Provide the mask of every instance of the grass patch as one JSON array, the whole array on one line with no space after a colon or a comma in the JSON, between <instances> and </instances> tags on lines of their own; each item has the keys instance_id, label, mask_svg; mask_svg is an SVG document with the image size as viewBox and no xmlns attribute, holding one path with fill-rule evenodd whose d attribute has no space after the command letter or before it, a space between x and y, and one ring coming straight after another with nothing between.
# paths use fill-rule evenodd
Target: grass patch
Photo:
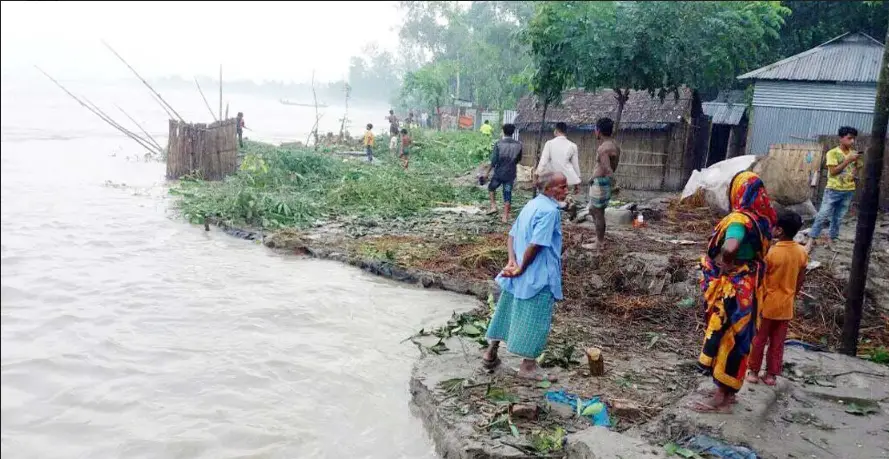
<instances>
[{"instance_id":1,"label":"grass patch","mask_svg":"<svg viewBox=\"0 0 889 459\"><path fill-rule=\"evenodd\" d=\"M287 227L305 227L319 219L334 219L343 215L363 217L391 218L412 216L432 207L456 204L475 204L485 200L485 192L475 187L455 186L452 178L464 174L484 162L491 149L491 139L476 132L444 132L418 131L415 135L415 146L412 150L410 170L405 171L400 167L396 158L387 151L388 139L384 137L378 139L374 154L382 164L370 165L355 157L348 157L325 151L316 152L301 147L278 147L257 142L247 142L241 167L235 174L217 183L186 177L169 191L178 197L177 206L186 218L193 223L203 223L208 216L236 224L244 224L272 229Z\"/></svg>"}]
</instances>

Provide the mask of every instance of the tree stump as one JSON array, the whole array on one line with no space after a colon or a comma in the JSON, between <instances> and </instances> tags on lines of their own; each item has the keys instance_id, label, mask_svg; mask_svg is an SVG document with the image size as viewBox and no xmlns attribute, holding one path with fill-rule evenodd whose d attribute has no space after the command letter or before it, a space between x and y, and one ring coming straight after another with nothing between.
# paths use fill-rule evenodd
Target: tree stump
<instances>
[{"instance_id":1,"label":"tree stump","mask_svg":"<svg viewBox=\"0 0 889 459\"><path fill-rule=\"evenodd\" d=\"M604 357L601 350L597 348L587 348L585 351L587 358L591 376L599 377L604 375L605 370L604 365Z\"/></svg>"}]
</instances>

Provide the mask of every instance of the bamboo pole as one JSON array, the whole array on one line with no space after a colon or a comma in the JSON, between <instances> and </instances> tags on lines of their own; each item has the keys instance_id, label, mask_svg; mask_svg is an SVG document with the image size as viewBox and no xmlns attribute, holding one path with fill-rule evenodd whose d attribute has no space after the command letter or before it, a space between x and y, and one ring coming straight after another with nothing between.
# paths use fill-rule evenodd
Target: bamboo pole
<instances>
[{"instance_id":1,"label":"bamboo pole","mask_svg":"<svg viewBox=\"0 0 889 459\"><path fill-rule=\"evenodd\" d=\"M137 126L151 143L160 151L164 150L163 149L156 139L147 132L147 130L125 111L119 106L115 105L118 109L120 111L132 122Z\"/></svg>"},{"instance_id":2,"label":"bamboo pole","mask_svg":"<svg viewBox=\"0 0 889 459\"><path fill-rule=\"evenodd\" d=\"M151 94L154 101L158 103L168 116L168 119L176 119L176 118L164 104L154 93Z\"/></svg>"},{"instance_id":3,"label":"bamboo pole","mask_svg":"<svg viewBox=\"0 0 889 459\"><path fill-rule=\"evenodd\" d=\"M96 105L84 96L83 100L87 105L90 108L107 123L114 127L135 141L139 143L151 153L160 155L162 153L161 149L156 149L151 145L151 141L142 137L119 124Z\"/></svg>"},{"instance_id":4,"label":"bamboo pole","mask_svg":"<svg viewBox=\"0 0 889 459\"><path fill-rule=\"evenodd\" d=\"M213 121L218 121L218 119L216 115L211 108L208 101L203 92L199 84L197 77L193 77L196 84L198 90L208 110L211 114L211 117L215 120Z\"/></svg>"},{"instance_id":5,"label":"bamboo pole","mask_svg":"<svg viewBox=\"0 0 889 459\"><path fill-rule=\"evenodd\" d=\"M222 70L222 66L220 63L219 78L219 118L221 119L223 115L223 87Z\"/></svg>"},{"instance_id":6,"label":"bamboo pole","mask_svg":"<svg viewBox=\"0 0 889 459\"><path fill-rule=\"evenodd\" d=\"M136 70L118 53L106 42L102 39L102 43L119 59L147 86L157 97L181 122L185 123L184 119L180 116L170 104L165 101L162 97Z\"/></svg>"},{"instance_id":7,"label":"bamboo pole","mask_svg":"<svg viewBox=\"0 0 889 459\"><path fill-rule=\"evenodd\" d=\"M860 326L865 295L871 250L878 212L880 184L883 166L887 127L889 123L889 48L885 48L882 67L878 80L870 144L866 152L866 161L864 187L858 202L859 213L848 282L842 338L842 353L853 356L857 355Z\"/></svg>"},{"instance_id":8,"label":"bamboo pole","mask_svg":"<svg viewBox=\"0 0 889 459\"><path fill-rule=\"evenodd\" d=\"M148 145L146 141L135 134L119 125L102 112L96 107L91 104L86 102L72 93L54 78L40 68L36 66L34 67L42 73L69 96L75 100L82 106L90 111L95 115L110 125L135 141L152 153L162 153L156 150L152 147Z\"/></svg>"},{"instance_id":9,"label":"bamboo pole","mask_svg":"<svg viewBox=\"0 0 889 459\"><path fill-rule=\"evenodd\" d=\"M225 109L225 117L222 119L228 119L229 115L229 104L230 103L226 102Z\"/></svg>"}]
</instances>

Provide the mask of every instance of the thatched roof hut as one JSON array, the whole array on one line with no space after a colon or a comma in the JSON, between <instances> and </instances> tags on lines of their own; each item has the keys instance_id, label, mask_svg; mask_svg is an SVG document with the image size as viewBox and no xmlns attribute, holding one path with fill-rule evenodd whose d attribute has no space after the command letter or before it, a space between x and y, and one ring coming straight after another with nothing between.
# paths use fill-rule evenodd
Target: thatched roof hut
<instances>
[{"instance_id":1,"label":"thatched roof hut","mask_svg":"<svg viewBox=\"0 0 889 459\"><path fill-rule=\"evenodd\" d=\"M701 139L694 132L709 132L708 120L702 114L701 103L697 93L687 88L681 88L677 97L670 93L663 101L643 91L632 91L625 106L619 128L618 141L622 149L620 165L615 175L620 186L629 189L654 190L680 190L691 172L706 155L707 139ZM592 173L597 145L595 137L595 122L602 117L617 118L617 103L613 90L590 91L570 90L564 93L561 104L548 108L545 122L541 123L542 110L533 96L525 96L518 102L516 124L526 152L538 152L537 134L543 125L545 141L552 137L548 134L557 122L565 122L569 127L568 137L579 146L581 172L586 178ZM524 162L532 167L536 159L536 154L526 154Z\"/></svg>"}]
</instances>

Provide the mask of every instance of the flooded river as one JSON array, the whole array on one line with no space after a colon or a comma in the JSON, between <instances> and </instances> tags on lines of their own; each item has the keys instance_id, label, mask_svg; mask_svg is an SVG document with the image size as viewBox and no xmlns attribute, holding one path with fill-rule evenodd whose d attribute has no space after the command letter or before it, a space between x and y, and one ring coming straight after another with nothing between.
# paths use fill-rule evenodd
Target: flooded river
<instances>
[{"instance_id":1,"label":"flooded river","mask_svg":"<svg viewBox=\"0 0 889 459\"><path fill-rule=\"evenodd\" d=\"M173 215L163 179L164 165L136 160L140 153L131 141L114 135L51 86L42 86L49 95L34 102L4 86L2 119L2 456L6 458L159 458L436 457L419 421L408 413L408 377L417 350L399 340L472 304L466 297L397 285L338 263L279 256L259 245L183 223Z\"/></svg>"}]
</instances>

